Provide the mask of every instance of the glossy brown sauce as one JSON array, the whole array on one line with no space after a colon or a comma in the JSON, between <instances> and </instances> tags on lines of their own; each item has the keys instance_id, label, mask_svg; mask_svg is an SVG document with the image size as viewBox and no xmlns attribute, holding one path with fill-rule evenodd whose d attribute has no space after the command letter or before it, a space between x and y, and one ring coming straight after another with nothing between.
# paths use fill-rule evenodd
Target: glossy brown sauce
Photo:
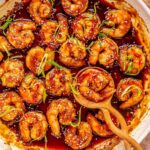
<instances>
[{"instance_id":1,"label":"glossy brown sauce","mask_svg":"<svg viewBox=\"0 0 150 150\"><path fill-rule=\"evenodd\" d=\"M49 127L47 134L48 142L48 148L51 149L55 150L56 149L63 150L67 149L69 150L72 148L67 147L65 144L63 135L61 139L58 139L52 136L51 132ZM119 45L117 46L121 46L127 44L135 44L139 45L138 41L136 38L136 34L134 30L130 28L130 30L126 36L121 39L113 40ZM137 108L137 106L124 110L120 110L119 107L119 102L115 96L115 94L112 100L112 102L113 106L117 108L123 115L129 124L133 117L133 113ZM120 80L126 77L127 76L123 75L117 63L116 63L113 68L114 69L107 69L102 66L98 65L100 64L95 65L105 69L111 74L115 82L116 87ZM36 106L26 105L28 111L33 110L42 111L45 115L47 108L48 104L50 101L60 97L56 97L48 96L47 99L46 104L42 103ZM27 11L28 10L27 6L22 6L24 7L20 7L20 10L14 14L13 13L14 20L19 19L31 19L30 16ZM56 19L56 15L57 13L61 13L65 14L62 8L60 1L56 0L54 6L53 13L51 19ZM102 22L103 19L104 21L105 12L110 9L113 9L109 7L99 4L98 9L97 7L97 12ZM14 49L12 52L13 55L23 55L24 57L20 59L24 62L24 66L25 64L25 58L26 54L29 49L30 48L25 48L27 49L19 50ZM42 43L39 34L40 27L37 27L37 28L34 34L35 34L35 40L31 47L33 47L38 45L42 45ZM94 113L98 111L96 110L89 110L83 107L82 112L82 120L86 122L86 117L88 113L89 112ZM18 123L13 124L15 125L8 124L11 129L18 135L18 140L19 138L19 132ZM44 147L45 143L44 140L40 140L42 141L35 141L28 144L26 145L36 145ZM93 9L94 3L98 1L99 0L90 0L88 11L93 11ZM75 102L73 96L73 95L68 98L72 100L75 106L76 110L79 110L80 106L80 105ZM96 141L101 141L105 140L105 138L101 138L97 136L94 136L93 141L92 143ZM1 84L0 85L0 92L2 92L8 90L14 90L18 91L15 89L3 88ZM70 68L72 73L76 74L81 68L78 69ZM68 16L67 15L68 18L69 26L71 26L72 20L75 18ZM62 65L59 60L58 58L58 54L56 51L56 54L55 61L61 65ZM29 71L27 67L25 65L25 71L27 72ZM72 30L70 27L69 33L72 34ZM62 131L66 128L62 127Z\"/></svg>"}]
</instances>

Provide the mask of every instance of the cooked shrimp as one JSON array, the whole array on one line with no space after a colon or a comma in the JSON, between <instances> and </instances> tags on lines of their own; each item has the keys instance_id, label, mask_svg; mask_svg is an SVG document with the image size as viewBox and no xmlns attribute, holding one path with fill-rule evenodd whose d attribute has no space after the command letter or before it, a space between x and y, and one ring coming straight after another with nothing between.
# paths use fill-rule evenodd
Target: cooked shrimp
<instances>
[{"instance_id":1,"label":"cooked shrimp","mask_svg":"<svg viewBox=\"0 0 150 150\"><path fill-rule=\"evenodd\" d=\"M143 68L144 68L146 59L145 56L145 55L141 48L138 47L134 45L129 47L127 46L125 46L120 49L120 55L119 62L121 69L125 74L130 75L138 75Z\"/></svg>"},{"instance_id":2,"label":"cooked shrimp","mask_svg":"<svg viewBox=\"0 0 150 150\"><path fill-rule=\"evenodd\" d=\"M45 50L42 48L38 46L37 46L33 48L31 48L28 52L28 53L26 57L26 65L33 73L38 75L42 74L43 71L47 71L53 66L48 62L54 59L55 55L54 50L50 48L47 47Z\"/></svg>"},{"instance_id":3,"label":"cooked shrimp","mask_svg":"<svg viewBox=\"0 0 150 150\"><path fill-rule=\"evenodd\" d=\"M10 87L14 87L19 86L21 82L24 77L24 67L22 62L16 59L11 59L4 61L0 66L0 77L2 84L2 86Z\"/></svg>"},{"instance_id":4,"label":"cooked shrimp","mask_svg":"<svg viewBox=\"0 0 150 150\"><path fill-rule=\"evenodd\" d=\"M27 112L22 118L19 124L20 131L21 137L24 142L29 142L33 140L35 141L36 140L41 140L46 134L48 128L48 124L46 120L46 118L42 113L34 111L30 111L32 112Z\"/></svg>"},{"instance_id":5,"label":"cooked shrimp","mask_svg":"<svg viewBox=\"0 0 150 150\"><path fill-rule=\"evenodd\" d=\"M107 12L105 18L106 22L104 22L107 27L104 27L102 30L102 32L114 38L120 38L126 35L129 30L130 30L131 26L131 17L129 13L127 11L123 10L111 10Z\"/></svg>"},{"instance_id":6,"label":"cooked shrimp","mask_svg":"<svg viewBox=\"0 0 150 150\"><path fill-rule=\"evenodd\" d=\"M70 85L72 82L72 76L70 71L66 69L67 70L64 70L55 68L53 69L49 72L46 75L46 88L49 94L53 95L54 96L69 96L71 93Z\"/></svg>"},{"instance_id":7,"label":"cooked shrimp","mask_svg":"<svg viewBox=\"0 0 150 150\"><path fill-rule=\"evenodd\" d=\"M32 73L28 73L24 78L19 89L20 94L24 101L28 103L29 104L36 104L40 103L45 93L45 91L44 82L41 80L35 77Z\"/></svg>"},{"instance_id":8,"label":"cooked shrimp","mask_svg":"<svg viewBox=\"0 0 150 150\"><path fill-rule=\"evenodd\" d=\"M57 14L57 16L58 22L50 20L45 22L42 26L41 29L40 34L41 32L41 37L43 41L44 44L49 45L53 47L58 47L67 40L68 32L68 25L67 18L62 14L61 13Z\"/></svg>"},{"instance_id":9,"label":"cooked shrimp","mask_svg":"<svg viewBox=\"0 0 150 150\"><path fill-rule=\"evenodd\" d=\"M25 106L22 100L18 94L14 92L2 92L4 93L0 93L0 118L5 121L14 121L19 117L20 117L24 114L25 108Z\"/></svg>"},{"instance_id":10,"label":"cooked shrimp","mask_svg":"<svg viewBox=\"0 0 150 150\"><path fill-rule=\"evenodd\" d=\"M21 48L19 49L25 48L31 46L31 45L34 40L34 36L33 32L36 28L35 23L29 20L17 20L19 21L12 22L7 31L7 34L6 35L9 42L16 48Z\"/></svg>"},{"instance_id":11,"label":"cooked shrimp","mask_svg":"<svg viewBox=\"0 0 150 150\"><path fill-rule=\"evenodd\" d=\"M77 39L75 38L71 38L69 39L60 47L59 52L59 58L62 63L67 66L74 67L81 67L85 65L85 61L84 58L85 58L87 53L86 50L85 45Z\"/></svg>"},{"instance_id":12,"label":"cooked shrimp","mask_svg":"<svg viewBox=\"0 0 150 150\"><path fill-rule=\"evenodd\" d=\"M11 51L13 48L6 38L4 36L0 36L0 52L2 52Z\"/></svg>"},{"instance_id":13,"label":"cooked shrimp","mask_svg":"<svg viewBox=\"0 0 150 150\"><path fill-rule=\"evenodd\" d=\"M68 127L67 128L65 132L65 141L67 145L74 149L83 149L89 145L92 139L92 132L91 128L89 124L85 122L81 122L79 126L76 128L70 126Z\"/></svg>"},{"instance_id":14,"label":"cooked shrimp","mask_svg":"<svg viewBox=\"0 0 150 150\"><path fill-rule=\"evenodd\" d=\"M117 88L116 95L117 93L117 98L121 101L123 102L120 106L121 109L125 109L135 105L137 104L143 99L144 95L144 90L142 85L142 81L140 80L129 78L125 78L127 79L122 79L118 85Z\"/></svg>"},{"instance_id":15,"label":"cooked shrimp","mask_svg":"<svg viewBox=\"0 0 150 150\"><path fill-rule=\"evenodd\" d=\"M74 16L76 16L86 11L86 8L87 10L89 0L61 0L64 11L69 15Z\"/></svg>"},{"instance_id":16,"label":"cooked shrimp","mask_svg":"<svg viewBox=\"0 0 150 150\"><path fill-rule=\"evenodd\" d=\"M93 44L91 48L89 60L90 64L95 65L96 65L96 64L98 60L100 64L106 67L112 67L112 64L113 66L115 60L118 60L118 47L116 43L112 40L109 38L105 37L103 38L98 40Z\"/></svg>"},{"instance_id":17,"label":"cooked shrimp","mask_svg":"<svg viewBox=\"0 0 150 150\"><path fill-rule=\"evenodd\" d=\"M28 8L30 15L36 23L40 24L44 23L45 20L49 18L50 18L52 11L52 4L47 0L33 0L30 2L29 9Z\"/></svg>"},{"instance_id":18,"label":"cooked shrimp","mask_svg":"<svg viewBox=\"0 0 150 150\"><path fill-rule=\"evenodd\" d=\"M99 28L100 20L98 16L92 13L91 13L87 12L89 13L84 13L77 17L76 18L74 21L72 26L73 32L77 38L83 41L87 41L90 40L95 39L99 32Z\"/></svg>"},{"instance_id":19,"label":"cooked shrimp","mask_svg":"<svg viewBox=\"0 0 150 150\"><path fill-rule=\"evenodd\" d=\"M46 115L47 115L47 117L50 127L51 127L52 135L58 138L61 136L60 125L60 124L65 125L69 125L75 118L75 110L73 105L71 101L67 99L57 99L59 100L54 100L49 104ZM58 122L58 118L59 116L59 120Z\"/></svg>"},{"instance_id":20,"label":"cooked shrimp","mask_svg":"<svg viewBox=\"0 0 150 150\"><path fill-rule=\"evenodd\" d=\"M115 90L114 87L114 82L112 78L109 74L109 73L104 70L100 68L89 68L91 69L86 68L78 75L77 82L77 87L81 95L85 97L87 99L91 101L98 102L111 98L113 95Z\"/></svg>"},{"instance_id":21,"label":"cooked shrimp","mask_svg":"<svg viewBox=\"0 0 150 150\"><path fill-rule=\"evenodd\" d=\"M97 114L96 113L95 118L90 112L87 116L87 121L91 127L93 132L94 133L100 136L105 137L112 135L113 135L113 132L110 130L105 122L104 116L102 112L102 111L99 110ZM119 124L120 123L116 122L116 120L112 120L115 121L116 125L119 126ZM101 121L98 121L99 120Z\"/></svg>"},{"instance_id":22,"label":"cooked shrimp","mask_svg":"<svg viewBox=\"0 0 150 150\"><path fill-rule=\"evenodd\" d=\"M105 124L100 123L92 114L88 114L87 119L87 121L91 127L93 132L96 134L100 136L105 137L109 136L113 134L111 130L109 130L108 126Z\"/></svg>"}]
</instances>

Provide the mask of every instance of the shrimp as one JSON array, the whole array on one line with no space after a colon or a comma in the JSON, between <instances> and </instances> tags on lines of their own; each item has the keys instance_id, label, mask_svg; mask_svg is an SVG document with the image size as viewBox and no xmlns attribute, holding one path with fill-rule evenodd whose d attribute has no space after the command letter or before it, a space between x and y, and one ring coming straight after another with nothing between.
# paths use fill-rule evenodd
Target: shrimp
<instances>
[{"instance_id":1,"label":"shrimp","mask_svg":"<svg viewBox=\"0 0 150 150\"><path fill-rule=\"evenodd\" d=\"M12 88L13 87L19 86L21 82L24 77L24 67L23 62L19 61L21 60L14 59L10 59L5 61L0 65L0 77L2 84L2 86L8 87Z\"/></svg>"},{"instance_id":2,"label":"shrimp","mask_svg":"<svg viewBox=\"0 0 150 150\"><path fill-rule=\"evenodd\" d=\"M133 75L138 75L143 68L144 68L146 60L145 55L141 48L138 47L134 45L133 45L129 47L127 46L125 46L120 49L120 53L119 62L121 69L125 74L135 76Z\"/></svg>"},{"instance_id":3,"label":"shrimp","mask_svg":"<svg viewBox=\"0 0 150 150\"><path fill-rule=\"evenodd\" d=\"M62 6L64 10L67 14L72 16L76 16L86 11L86 10L88 6L89 0L61 0L62 4Z\"/></svg>"},{"instance_id":4,"label":"shrimp","mask_svg":"<svg viewBox=\"0 0 150 150\"><path fill-rule=\"evenodd\" d=\"M50 20L45 22L42 26L41 28L40 35L41 33L41 38L44 44L49 45L52 47L56 48L58 47L67 40L68 32L68 25L67 18L62 14L61 13L57 14L57 16L58 22Z\"/></svg>"},{"instance_id":5,"label":"shrimp","mask_svg":"<svg viewBox=\"0 0 150 150\"><path fill-rule=\"evenodd\" d=\"M131 27L131 16L127 11L123 10L111 10L107 12L105 18L106 22L105 20L104 22L106 26L102 28L102 32L108 35L113 38L120 38L126 35L130 29Z\"/></svg>"},{"instance_id":6,"label":"shrimp","mask_svg":"<svg viewBox=\"0 0 150 150\"><path fill-rule=\"evenodd\" d=\"M84 41L84 42L86 41L95 39L99 32L99 28L100 20L98 16L92 13L91 13L88 12L84 13L80 15L77 17L76 18L73 23L72 26L73 32L78 39Z\"/></svg>"},{"instance_id":7,"label":"shrimp","mask_svg":"<svg viewBox=\"0 0 150 150\"><path fill-rule=\"evenodd\" d=\"M125 109L135 105L139 103L144 97L145 93L144 95L144 90L142 85L142 81L140 80L129 78L124 78L126 79L122 79L119 83L117 87L117 89L116 94L118 99L123 102L120 106L121 109Z\"/></svg>"},{"instance_id":8,"label":"shrimp","mask_svg":"<svg viewBox=\"0 0 150 150\"><path fill-rule=\"evenodd\" d=\"M87 69L89 68L85 69L84 69L79 75L77 79L77 87L81 95L90 101L98 102L106 100L112 97L115 91L114 86L114 82L112 78L109 74L109 73L104 70L100 68L96 69L95 68Z\"/></svg>"},{"instance_id":9,"label":"shrimp","mask_svg":"<svg viewBox=\"0 0 150 150\"><path fill-rule=\"evenodd\" d=\"M33 0L30 2L29 9L28 8L30 15L37 24L43 24L46 19L50 18L52 11L52 5L49 1L45 0Z\"/></svg>"},{"instance_id":10,"label":"shrimp","mask_svg":"<svg viewBox=\"0 0 150 150\"><path fill-rule=\"evenodd\" d=\"M36 31L36 27L35 23L29 20L17 20L19 21L12 22L9 27L6 34L8 40L15 48L19 48L20 49L25 48L31 46L31 45L33 42L35 38L33 32L35 29Z\"/></svg>"},{"instance_id":11,"label":"shrimp","mask_svg":"<svg viewBox=\"0 0 150 150\"><path fill-rule=\"evenodd\" d=\"M0 93L0 118L5 121L9 122L10 121L14 121L19 118L24 114L25 110L25 106L22 100L18 94L12 91L8 92L6 92Z\"/></svg>"},{"instance_id":12,"label":"shrimp","mask_svg":"<svg viewBox=\"0 0 150 150\"><path fill-rule=\"evenodd\" d=\"M86 49L84 44L77 39L75 38L71 38L69 39L63 44L62 45L59 50L59 58L62 63L67 66L72 67L81 67L85 65L85 61L84 58L85 58L87 54Z\"/></svg>"},{"instance_id":13,"label":"shrimp","mask_svg":"<svg viewBox=\"0 0 150 150\"><path fill-rule=\"evenodd\" d=\"M41 80L35 77L34 74L30 73L27 73L22 82L20 87L19 88L19 92L22 98L26 103L31 104L39 104L41 102L42 98L44 98L45 91L44 82Z\"/></svg>"},{"instance_id":14,"label":"shrimp","mask_svg":"<svg viewBox=\"0 0 150 150\"><path fill-rule=\"evenodd\" d=\"M36 141L34 140L41 140L46 134L48 128L48 124L46 120L46 118L41 112L31 111L29 112L28 112L22 117L20 122L19 123L20 132L22 140L25 142L31 142L32 140Z\"/></svg>"},{"instance_id":15,"label":"shrimp","mask_svg":"<svg viewBox=\"0 0 150 150\"><path fill-rule=\"evenodd\" d=\"M69 96L71 93L70 85L72 82L72 76L70 71L66 69L67 70L64 70L55 68L53 69L49 72L46 75L46 79L45 84L46 82L46 88L49 94L53 95L54 96Z\"/></svg>"},{"instance_id":16,"label":"shrimp","mask_svg":"<svg viewBox=\"0 0 150 150\"><path fill-rule=\"evenodd\" d=\"M73 149L83 149L89 145L92 139L92 131L90 125L86 122L81 122L79 126L76 128L75 128L71 126L67 127L66 131L64 135L65 136L65 140L66 144L72 148Z\"/></svg>"},{"instance_id":17,"label":"shrimp","mask_svg":"<svg viewBox=\"0 0 150 150\"><path fill-rule=\"evenodd\" d=\"M113 132L110 130L105 122L104 116L102 112L99 110L95 118L90 112L87 116L87 121L91 127L93 132L98 135L102 137L105 137L113 135ZM119 126L118 122L115 122L117 126ZM102 122L97 121L99 120Z\"/></svg>"},{"instance_id":18,"label":"shrimp","mask_svg":"<svg viewBox=\"0 0 150 150\"><path fill-rule=\"evenodd\" d=\"M53 49L47 47L45 50L42 48L38 46L37 46L33 48L31 48L28 52L28 53L26 57L26 65L34 74L38 75L42 74L43 71L47 71L53 66L48 62L54 59L55 55L55 53Z\"/></svg>"},{"instance_id":19,"label":"shrimp","mask_svg":"<svg viewBox=\"0 0 150 150\"><path fill-rule=\"evenodd\" d=\"M118 47L116 43L114 41L107 37L105 37L103 38L98 40L93 44L91 48L89 60L90 64L95 65L96 65L97 61L99 61L99 65L100 64L108 68L108 67L112 67L112 64L113 66L115 60L118 60Z\"/></svg>"},{"instance_id":20,"label":"shrimp","mask_svg":"<svg viewBox=\"0 0 150 150\"><path fill-rule=\"evenodd\" d=\"M13 47L4 36L0 36L0 52L5 52L10 51L14 48Z\"/></svg>"},{"instance_id":21,"label":"shrimp","mask_svg":"<svg viewBox=\"0 0 150 150\"><path fill-rule=\"evenodd\" d=\"M60 127L59 123L63 125L69 125L75 118L75 110L73 105L71 101L67 99L60 99L56 100L53 100L49 105L46 113L49 125L50 125L52 133L52 135L58 138L60 138L61 134ZM59 122L58 119L58 115L59 117Z\"/></svg>"}]
</instances>

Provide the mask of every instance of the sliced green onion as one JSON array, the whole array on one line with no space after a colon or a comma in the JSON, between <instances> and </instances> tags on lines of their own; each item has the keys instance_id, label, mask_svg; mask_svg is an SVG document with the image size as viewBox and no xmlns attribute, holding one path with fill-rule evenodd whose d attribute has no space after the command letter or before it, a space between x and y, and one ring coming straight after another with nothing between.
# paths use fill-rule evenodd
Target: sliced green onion
<instances>
[{"instance_id":1,"label":"sliced green onion","mask_svg":"<svg viewBox=\"0 0 150 150\"><path fill-rule=\"evenodd\" d=\"M69 84L72 92L74 95L79 95L79 94L74 85L73 84Z\"/></svg>"},{"instance_id":2,"label":"sliced green onion","mask_svg":"<svg viewBox=\"0 0 150 150\"><path fill-rule=\"evenodd\" d=\"M13 20L13 19L9 17L10 18L7 18L5 23L1 26L0 25L0 29L4 30L3 31L7 29Z\"/></svg>"},{"instance_id":3,"label":"sliced green onion","mask_svg":"<svg viewBox=\"0 0 150 150\"><path fill-rule=\"evenodd\" d=\"M58 34L60 29L61 25L59 24L56 29L54 33L54 35L56 38Z\"/></svg>"},{"instance_id":4,"label":"sliced green onion","mask_svg":"<svg viewBox=\"0 0 150 150\"><path fill-rule=\"evenodd\" d=\"M64 67L60 65L53 60L52 59L49 63L54 66L58 68L59 69L66 71L67 69Z\"/></svg>"},{"instance_id":5,"label":"sliced green onion","mask_svg":"<svg viewBox=\"0 0 150 150\"><path fill-rule=\"evenodd\" d=\"M43 77L45 77L45 73L44 68L47 62L48 58L48 54L46 53L45 53L42 59L38 68L37 73L38 75L42 74Z\"/></svg>"},{"instance_id":6,"label":"sliced green onion","mask_svg":"<svg viewBox=\"0 0 150 150\"><path fill-rule=\"evenodd\" d=\"M130 92L131 90L131 88L137 89L138 91L138 95L136 96L140 96L142 92L140 88L134 85L130 85L132 86L129 86L125 89L121 95L121 97L122 97L128 93L126 92Z\"/></svg>"},{"instance_id":7,"label":"sliced green onion","mask_svg":"<svg viewBox=\"0 0 150 150\"><path fill-rule=\"evenodd\" d=\"M99 34L99 38L107 37L107 35L101 32Z\"/></svg>"},{"instance_id":8,"label":"sliced green onion","mask_svg":"<svg viewBox=\"0 0 150 150\"><path fill-rule=\"evenodd\" d=\"M2 45L4 46L2 46L7 55L8 59L11 55L11 54L7 48L5 47L7 46Z\"/></svg>"},{"instance_id":9,"label":"sliced green onion","mask_svg":"<svg viewBox=\"0 0 150 150\"><path fill-rule=\"evenodd\" d=\"M104 26L105 25L113 26L112 27L113 30L115 27L115 23L111 21L104 21L106 20L102 21L101 25L100 23L100 28Z\"/></svg>"},{"instance_id":10,"label":"sliced green onion","mask_svg":"<svg viewBox=\"0 0 150 150\"><path fill-rule=\"evenodd\" d=\"M43 103L45 103L48 95L47 96L46 89L44 87L43 98Z\"/></svg>"},{"instance_id":11,"label":"sliced green onion","mask_svg":"<svg viewBox=\"0 0 150 150\"><path fill-rule=\"evenodd\" d=\"M92 45L93 47L94 42L92 41L86 49L88 50L91 49Z\"/></svg>"},{"instance_id":12,"label":"sliced green onion","mask_svg":"<svg viewBox=\"0 0 150 150\"><path fill-rule=\"evenodd\" d=\"M78 119L77 123L71 122L70 125L75 128L76 127L78 127L80 125L81 121L81 115L82 107L80 107L80 109L78 113Z\"/></svg>"},{"instance_id":13,"label":"sliced green onion","mask_svg":"<svg viewBox=\"0 0 150 150\"><path fill-rule=\"evenodd\" d=\"M22 111L22 112L24 111L20 108L16 108L12 106L8 105L4 106L2 109L4 112L1 113L0 116L1 117L2 117L6 115L15 110L15 111L19 110L17 111Z\"/></svg>"},{"instance_id":14,"label":"sliced green onion","mask_svg":"<svg viewBox=\"0 0 150 150\"><path fill-rule=\"evenodd\" d=\"M0 115L0 117L2 117L8 114L14 110L15 108L15 107L8 105L6 106L5 106L1 109L3 109L3 111Z\"/></svg>"},{"instance_id":15,"label":"sliced green onion","mask_svg":"<svg viewBox=\"0 0 150 150\"><path fill-rule=\"evenodd\" d=\"M47 146L48 140L47 136L45 136L44 139L45 147L44 145L44 150L48 150Z\"/></svg>"},{"instance_id":16,"label":"sliced green onion","mask_svg":"<svg viewBox=\"0 0 150 150\"><path fill-rule=\"evenodd\" d=\"M133 62L130 62L128 66L127 71L125 73L129 74L133 69Z\"/></svg>"},{"instance_id":17,"label":"sliced green onion","mask_svg":"<svg viewBox=\"0 0 150 150\"><path fill-rule=\"evenodd\" d=\"M15 55L17 56L12 56L11 59L16 59L23 58L23 56L21 55Z\"/></svg>"},{"instance_id":18,"label":"sliced green onion","mask_svg":"<svg viewBox=\"0 0 150 150\"><path fill-rule=\"evenodd\" d=\"M96 16L97 10L97 8L95 7L97 7L99 3L97 1L94 5L94 13Z\"/></svg>"}]
</instances>

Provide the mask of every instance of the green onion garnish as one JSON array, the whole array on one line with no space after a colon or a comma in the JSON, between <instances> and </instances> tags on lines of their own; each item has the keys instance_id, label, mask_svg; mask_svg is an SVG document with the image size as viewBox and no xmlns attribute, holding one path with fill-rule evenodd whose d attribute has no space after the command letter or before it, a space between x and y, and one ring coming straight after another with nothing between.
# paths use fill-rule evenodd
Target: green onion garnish
<instances>
[{"instance_id":1,"label":"green onion garnish","mask_svg":"<svg viewBox=\"0 0 150 150\"><path fill-rule=\"evenodd\" d=\"M97 1L94 5L94 13L96 16L97 10L97 8L95 7L97 7L99 3Z\"/></svg>"},{"instance_id":2,"label":"green onion garnish","mask_svg":"<svg viewBox=\"0 0 150 150\"><path fill-rule=\"evenodd\" d=\"M56 29L54 33L54 36L57 37L60 29L61 25L59 24Z\"/></svg>"},{"instance_id":3,"label":"green onion garnish","mask_svg":"<svg viewBox=\"0 0 150 150\"><path fill-rule=\"evenodd\" d=\"M48 58L48 54L46 53L45 53L39 65L37 72L38 75L42 74L43 77L45 77L45 72L44 68L47 62Z\"/></svg>"},{"instance_id":4,"label":"green onion garnish","mask_svg":"<svg viewBox=\"0 0 150 150\"><path fill-rule=\"evenodd\" d=\"M4 36L5 35L5 31L9 26L13 20L13 19L9 17L10 18L7 18L5 22L1 27L0 25L0 29L4 30L3 31Z\"/></svg>"},{"instance_id":5,"label":"green onion garnish","mask_svg":"<svg viewBox=\"0 0 150 150\"><path fill-rule=\"evenodd\" d=\"M2 45L4 46L2 46L7 55L8 59L11 55L11 54L7 48L5 47L7 46Z\"/></svg>"},{"instance_id":6,"label":"green onion garnish","mask_svg":"<svg viewBox=\"0 0 150 150\"><path fill-rule=\"evenodd\" d=\"M52 59L49 63L59 69L66 71L67 69L64 67L60 65L53 60Z\"/></svg>"},{"instance_id":7,"label":"green onion garnish","mask_svg":"<svg viewBox=\"0 0 150 150\"><path fill-rule=\"evenodd\" d=\"M78 119L77 123L71 122L70 125L75 128L76 127L78 127L80 125L81 121L81 115L82 107L80 107L80 109L78 113Z\"/></svg>"},{"instance_id":8,"label":"green onion garnish","mask_svg":"<svg viewBox=\"0 0 150 150\"><path fill-rule=\"evenodd\" d=\"M131 90L131 88L137 89L138 91L138 95L136 96L140 96L142 92L140 88L134 85L130 85L132 86L129 86L125 89L121 95L121 97L122 97L128 93L126 92L130 92Z\"/></svg>"},{"instance_id":9,"label":"green onion garnish","mask_svg":"<svg viewBox=\"0 0 150 150\"><path fill-rule=\"evenodd\" d=\"M44 141L45 145L44 150L48 150L47 146L48 140L46 135L44 138Z\"/></svg>"},{"instance_id":10,"label":"green onion garnish","mask_svg":"<svg viewBox=\"0 0 150 150\"><path fill-rule=\"evenodd\" d=\"M48 95L47 96L46 89L44 87L43 96L43 103L45 103Z\"/></svg>"},{"instance_id":11,"label":"green onion garnish","mask_svg":"<svg viewBox=\"0 0 150 150\"><path fill-rule=\"evenodd\" d=\"M79 95L79 94L74 85L73 84L69 84L73 94L75 95Z\"/></svg>"},{"instance_id":12,"label":"green onion garnish","mask_svg":"<svg viewBox=\"0 0 150 150\"><path fill-rule=\"evenodd\" d=\"M107 37L107 35L101 32L99 34L99 38Z\"/></svg>"}]
</instances>

